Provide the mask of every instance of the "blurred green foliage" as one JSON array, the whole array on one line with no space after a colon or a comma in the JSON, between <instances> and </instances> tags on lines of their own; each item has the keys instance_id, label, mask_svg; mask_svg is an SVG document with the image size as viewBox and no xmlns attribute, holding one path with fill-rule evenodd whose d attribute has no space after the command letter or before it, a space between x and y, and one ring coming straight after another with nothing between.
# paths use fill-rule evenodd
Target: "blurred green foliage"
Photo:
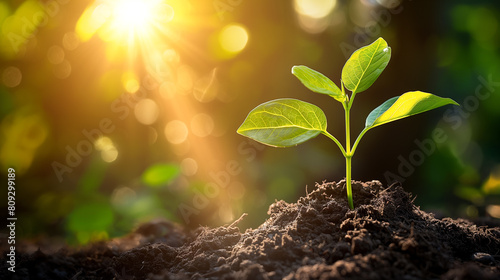
<instances>
[{"instance_id":1,"label":"blurred green foliage","mask_svg":"<svg viewBox=\"0 0 500 280\"><path fill-rule=\"evenodd\" d=\"M74 208L67 218L67 229L71 232L75 234L78 242L84 244L92 240L93 241L98 240L103 237L107 237L107 232L110 230L114 220L114 213L109 203L105 202L98 203L98 202L88 202Z\"/></svg>"},{"instance_id":2,"label":"blurred green foliage","mask_svg":"<svg viewBox=\"0 0 500 280\"><path fill-rule=\"evenodd\" d=\"M179 166L172 164L156 164L149 167L142 175L142 180L145 184L156 188L170 183L179 175L180 171Z\"/></svg>"},{"instance_id":3,"label":"blurred green foliage","mask_svg":"<svg viewBox=\"0 0 500 280\"><path fill-rule=\"evenodd\" d=\"M475 217L491 214L487 212L488 207L498 203L498 184L492 186L490 191L485 192L484 186L490 184L498 174L500 152L495 146L500 136L499 130L495 128L500 112L496 109L500 101L500 67L500 48L499 26L500 10L496 4L486 1L478 2L462 1L450 7L450 12L444 15L442 20L445 24L441 28L436 53L438 64L432 83L440 91L454 92L462 106L462 110L444 115L439 125L447 132L448 139L417 173L420 185L425 187L421 194L431 196L427 201L422 199L421 204L441 211L447 215ZM439 173L450 174L441 177ZM498 218L498 212L494 216Z\"/></svg>"}]
</instances>

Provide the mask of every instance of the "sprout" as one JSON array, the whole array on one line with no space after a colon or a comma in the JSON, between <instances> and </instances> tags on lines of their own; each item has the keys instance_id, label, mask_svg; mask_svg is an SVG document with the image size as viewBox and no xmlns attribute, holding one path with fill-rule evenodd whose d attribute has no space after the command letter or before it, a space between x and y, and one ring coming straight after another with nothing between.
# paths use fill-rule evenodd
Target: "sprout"
<instances>
[{"instance_id":1,"label":"sprout","mask_svg":"<svg viewBox=\"0 0 500 280\"><path fill-rule=\"evenodd\" d=\"M345 124L346 140L345 147L332 135L327 132L327 121L324 113L318 106L296 99L277 99L261 104L252 110L237 131L240 134L267 145L275 147L288 147L297 145L317 136L323 134L335 142L346 159L346 182L349 207L354 209L351 185L351 160L361 139L368 130L377 126L437 108L449 104L460 105L451 99L447 98L442 98L432 94L419 91L413 91L391 98L373 110L366 119L365 126L351 147L350 128L350 111L356 94L369 88L375 81L386 67L391 57L391 49L382 37L371 44L355 51L347 61L342 71L340 88L326 76L305 66L292 66L292 73L311 91L330 96L342 104L345 112ZM351 91L350 96L345 93L345 89Z\"/></svg>"}]
</instances>

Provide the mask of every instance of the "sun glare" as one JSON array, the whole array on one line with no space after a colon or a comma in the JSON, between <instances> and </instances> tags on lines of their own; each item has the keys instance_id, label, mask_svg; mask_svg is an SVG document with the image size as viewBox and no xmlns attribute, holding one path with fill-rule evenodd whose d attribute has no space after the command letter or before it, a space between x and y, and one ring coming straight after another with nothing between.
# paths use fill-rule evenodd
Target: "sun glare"
<instances>
[{"instance_id":1,"label":"sun glare","mask_svg":"<svg viewBox=\"0 0 500 280\"><path fill-rule=\"evenodd\" d=\"M143 29L148 28L150 19L153 17L154 13L155 4L152 0L147 1L141 0L122 0L116 2L113 13L113 26L118 29L122 31L148 31Z\"/></svg>"},{"instance_id":2,"label":"sun glare","mask_svg":"<svg viewBox=\"0 0 500 280\"><path fill-rule=\"evenodd\" d=\"M76 30L81 40L85 41L89 39L96 33L105 41L112 41L124 43L133 43L131 39L141 38L141 40L149 41L153 40L154 33L159 33L159 35L165 32L166 24L173 20L174 14L174 9L163 0L103 0L95 3L86 9L78 21Z\"/></svg>"}]
</instances>

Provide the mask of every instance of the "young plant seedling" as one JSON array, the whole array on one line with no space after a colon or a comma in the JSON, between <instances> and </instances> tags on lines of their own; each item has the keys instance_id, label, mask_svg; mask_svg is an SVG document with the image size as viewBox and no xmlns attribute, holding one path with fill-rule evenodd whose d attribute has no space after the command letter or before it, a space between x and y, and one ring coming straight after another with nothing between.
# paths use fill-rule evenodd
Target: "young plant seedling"
<instances>
[{"instance_id":1,"label":"young plant seedling","mask_svg":"<svg viewBox=\"0 0 500 280\"><path fill-rule=\"evenodd\" d=\"M317 106L300 100L287 98L274 100L261 104L252 110L237 131L240 134L267 145L275 147L288 147L297 145L321 134L325 135L336 143L344 156L346 161L346 183L349 208L354 209L351 186L351 160L361 139L367 131L377 126L427 111L449 104L460 105L451 99L447 98L442 98L432 94L419 91L413 91L391 98L373 110L366 119L365 126L351 147L350 128L350 112L356 94L364 91L372 85L386 67L391 57L391 49L383 38L379 38L371 44L355 51L347 61L342 70L340 88L328 78L322 74L305 66L292 66L292 72L310 91L328 95L342 104L345 112L345 148L334 136L327 132L327 121L324 112ZM351 91L350 96L345 93L345 89Z\"/></svg>"}]
</instances>

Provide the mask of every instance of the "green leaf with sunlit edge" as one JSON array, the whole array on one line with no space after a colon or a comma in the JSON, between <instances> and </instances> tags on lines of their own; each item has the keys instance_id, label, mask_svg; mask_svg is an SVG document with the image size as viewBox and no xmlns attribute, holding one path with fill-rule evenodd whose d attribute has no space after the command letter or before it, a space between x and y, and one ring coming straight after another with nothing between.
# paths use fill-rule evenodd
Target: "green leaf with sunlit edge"
<instances>
[{"instance_id":1,"label":"green leaf with sunlit edge","mask_svg":"<svg viewBox=\"0 0 500 280\"><path fill-rule=\"evenodd\" d=\"M336 84L327 77L321 73L314 70L308 67L300 65L301 66L292 66L292 74L296 76L301 82L305 86L312 91L315 92L328 95L332 97L337 101L342 102L346 100L346 95L340 90Z\"/></svg>"},{"instance_id":2,"label":"green leaf with sunlit edge","mask_svg":"<svg viewBox=\"0 0 500 280\"><path fill-rule=\"evenodd\" d=\"M379 37L376 41L369 45L361 48L355 51L344 65L341 76L345 87L350 91L358 93L368 89L375 81L386 67L391 57L391 49L385 40Z\"/></svg>"},{"instance_id":3,"label":"green leaf with sunlit edge","mask_svg":"<svg viewBox=\"0 0 500 280\"><path fill-rule=\"evenodd\" d=\"M158 187L166 185L173 181L180 173L180 169L178 165L172 164L156 164L149 167L142 175L142 182L151 187Z\"/></svg>"},{"instance_id":4,"label":"green leaf with sunlit edge","mask_svg":"<svg viewBox=\"0 0 500 280\"><path fill-rule=\"evenodd\" d=\"M327 124L326 117L322 110L318 107L309 103L295 99L278 99L261 104L252 110L237 131L241 135L248 137L264 144L277 147L287 147L297 145L315 137L322 132L326 131Z\"/></svg>"},{"instance_id":5,"label":"green leaf with sunlit edge","mask_svg":"<svg viewBox=\"0 0 500 280\"><path fill-rule=\"evenodd\" d=\"M419 91L414 91L412 92L408 92L398 97L398 96L391 98L373 110L367 117L365 125L366 128L371 128L390 122L404 118L413 115L425 112L449 104L460 105L449 98L443 98L432 94Z\"/></svg>"}]
</instances>

